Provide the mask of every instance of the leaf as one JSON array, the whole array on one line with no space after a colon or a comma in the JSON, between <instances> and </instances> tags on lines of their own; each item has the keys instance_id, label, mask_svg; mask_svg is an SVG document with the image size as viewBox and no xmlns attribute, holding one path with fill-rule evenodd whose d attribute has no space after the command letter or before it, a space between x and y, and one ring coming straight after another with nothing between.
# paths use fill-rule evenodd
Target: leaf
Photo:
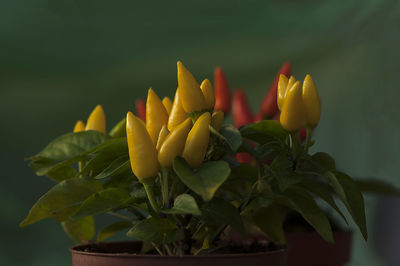
<instances>
[{"instance_id":1,"label":"leaf","mask_svg":"<svg viewBox=\"0 0 400 266\"><path fill-rule=\"evenodd\" d=\"M38 154L30 158L31 161L30 166L35 170L36 174L40 176L52 173L54 174L56 170L60 169L85 159L85 155L98 147L101 147L101 143L105 142L109 137L97 131L81 131L83 132L69 133L62 136L53 141L49 144ZM66 179L69 177L64 178L59 176L59 171L56 180Z\"/></svg>"},{"instance_id":2,"label":"leaf","mask_svg":"<svg viewBox=\"0 0 400 266\"><path fill-rule=\"evenodd\" d=\"M25 220L21 222L20 227L23 227L46 218L51 218L61 222L67 220L89 196L101 190L102 185L99 181L85 178L74 178L65 180L57 184L45 194L34 204Z\"/></svg>"},{"instance_id":3,"label":"leaf","mask_svg":"<svg viewBox=\"0 0 400 266\"><path fill-rule=\"evenodd\" d=\"M126 118L123 118L122 120L113 127L109 133L110 136L114 138L125 137L126 135Z\"/></svg>"},{"instance_id":4,"label":"leaf","mask_svg":"<svg viewBox=\"0 0 400 266\"><path fill-rule=\"evenodd\" d=\"M337 205L333 197L332 198L333 191L329 185L319 182L305 181L298 185L317 196L323 200L327 203L342 217L344 221L348 224L347 220L342 212Z\"/></svg>"},{"instance_id":5,"label":"leaf","mask_svg":"<svg viewBox=\"0 0 400 266\"><path fill-rule=\"evenodd\" d=\"M82 244L86 243L92 239L94 237L95 233L95 229L94 220L92 216L88 216L77 220L68 220L61 223L62 227L69 237L77 243Z\"/></svg>"},{"instance_id":6,"label":"leaf","mask_svg":"<svg viewBox=\"0 0 400 266\"><path fill-rule=\"evenodd\" d=\"M124 204L130 197L128 191L120 188L108 188L93 194L84 201L80 207L72 217L74 219L78 219L87 216L91 215L95 215L107 212Z\"/></svg>"},{"instance_id":7,"label":"leaf","mask_svg":"<svg viewBox=\"0 0 400 266\"><path fill-rule=\"evenodd\" d=\"M400 189L393 186L392 185L380 180L363 179L361 180L355 180L356 183L360 190L363 192L379 195L388 196L400 196Z\"/></svg>"},{"instance_id":8,"label":"leaf","mask_svg":"<svg viewBox=\"0 0 400 266\"><path fill-rule=\"evenodd\" d=\"M288 133L285 131L279 122L272 120L264 120L259 122L247 125L241 128L240 131L243 137L254 140L259 143L264 143L276 139L278 139L283 142L286 138Z\"/></svg>"},{"instance_id":9,"label":"leaf","mask_svg":"<svg viewBox=\"0 0 400 266\"><path fill-rule=\"evenodd\" d=\"M286 152L281 152L272 162L270 166L265 168L267 176L269 174L273 176L278 182L279 187L282 192L294 185L302 181L302 176L292 170L293 162L289 160L288 156L287 156Z\"/></svg>"},{"instance_id":10,"label":"leaf","mask_svg":"<svg viewBox=\"0 0 400 266\"><path fill-rule=\"evenodd\" d=\"M230 167L226 162L222 161L215 161L209 162L202 164L200 168L195 172L192 170L185 160L181 157L175 157L173 165L174 171L176 172L180 179L184 184L203 198L203 200L207 201L211 200L217 190L221 185L228 177L230 173Z\"/></svg>"},{"instance_id":11,"label":"leaf","mask_svg":"<svg viewBox=\"0 0 400 266\"><path fill-rule=\"evenodd\" d=\"M368 236L366 222L364 200L362 194L356 183L347 175L340 172L336 171L332 173L330 171L327 176L329 179L333 188L334 188L343 202L366 240L368 239Z\"/></svg>"},{"instance_id":12,"label":"leaf","mask_svg":"<svg viewBox=\"0 0 400 266\"><path fill-rule=\"evenodd\" d=\"M94 178L99 179L110 177L111 177L124 173L130 170L130 164L129 157L125 156L121 156L110 163L107 168L106 168L100 173Z\"/></svg>"},{"instance_id":13,"label":"leaf","mask_svg":"<svg viewBox=\"0 0 400 266\"><path fill-rule=\"evenodd\" d=\"M118 232L132 227L133 224L131 222L127 221L119 221L105 227L97 234L97 237L96 242L100 242L112 236L116 233Z\"/></svg>"},{"instance_id":14,"label":"leaf","mask_svg":"<svg viewBox=\"0 0 400 266\"><path fill-rule=\"evenodd\" d=\"M322 237L326 242L334 243L331 226L328 219L312 197L306 190L292 187L285 192L286 196L287 196L292 200L288 207L292 208L300 213L303 217Z\"/></svg>"},{"instance_id":15,"label":"leaf","mask_svg":"<svg viewBox=\"0 0 400 266\"><path fill-rule=\"evenodd\" d=\"M171 214L191 214L199 216L201 215L201 213L195 200L193 197L187 194L182 194L175 198L173 209L167 210L163 210L164 213Z\"/></svg>"},{"instance_id":16,"label":"leaf","mask_svg":"<svg viewBox=\"0 0 400 266\"><path fill-rule=\"evenodd\" d=\"M289 209L283 206L275 204L270 204L270 206L264 208L260 208L255 211L252 215L252 219L257 226L270 238L274 241L284 245L286 241L283 226L283 224L287 216L290 211Z\"/></svg>"},{"instance_id":17,"label":"leaf","mask_svg":"<svg viewBox=\"0 0 400 266\"><path fill-rule=\"evenodd\" d=\"M69 133L61 136L56 139L49 144L40 152L36 155L31 158L33 161L36 158L46 158L58 161L62 161L83 153L93 148L107 140L108 138L107 136L97 131L84 131L80 132L74 133Z\"/></svg>"},{"instance_id":18,"label":"leaf","mask_svg":"<svg viewBox=\"0 0 400 266\"><path fill-rule=\"evenodd\" d=\"M211 224L219 226L224 224L228 224L232 226L235 230L239 232L243 235L245 231L242 219L237 208L232 205L231 203L227 202L222 199L218 198L213 198L212 200L206 203L201 207L202 217L204 220Z\"/></svg>"},{"instance_id":19,"label":"leaf","mask_svg":"<svg viewBox=\"0 0 400 266\"><path fill-rule=\"evenodd\" d=\"M336 166L335 161L329 154L322 152L318 152L312 155L312 159L321 166L327 171L332 171L336 170Z\"/></svg>"},{"instance_id":20,"label":"leaf","mask_svg":"<svg viewBox=\"0 0 400 266\"><path fill-rule=\"evenodd\" d=\"M71 166L66 166L61 168L60 168L47 172L47 176L54 181L59 182L60 182L67 179L77 177L77 171Z\"/></svg>"},{"instance_id":21,"label":"leaf","mask_svg":"<svg viewBox=\"0 0 400 266\"><path fill-rule=\"evenodd\" d=\"M127 142L126 138L119 138L110 140L105 143L93 153L93 158L89 161L81 172L82 175L86 176L90 174L92 176L96 176L105 169L117 158L124 156L128 161L128 151Z\"/></svg>"},{"instance_id":22,"label":"leaf","mask_svg":"<svg viewBox=\"0 0 400 266\"><path fill-rule=\"evenodd\" d=\"M223 124L219 132L225 139L233 151L237 151L241 145L242 143L242 138L240 133L238 129L232 125L230 124Z\"/></svg>"},{"instance_id":23,"label":"leaf","mask_svg":"<svg viewBox=\"0 0 400 266\"><path fill-rule=\"evenodd\" d=\"M177 239L179 231L178 228L174 222L166 218L159 219L152 217L140 222L134 226L127 232L127 236L146 242L152 242L159 245L162 244L166 244L174 241Z\"/></svg>"}]
</instances>

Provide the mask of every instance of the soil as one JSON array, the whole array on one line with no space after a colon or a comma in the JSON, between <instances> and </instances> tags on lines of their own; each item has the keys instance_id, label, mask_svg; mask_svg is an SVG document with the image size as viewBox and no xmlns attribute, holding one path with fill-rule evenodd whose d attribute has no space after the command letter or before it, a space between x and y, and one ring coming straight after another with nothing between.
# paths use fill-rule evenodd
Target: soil
<instances>
[{"instance_id":1,"label":"soil","mask_svg":"<svg viewBox=\"0 0 400 266\"><path fill-rule=\"evenodd\" d=\"M264 240L258 240L256 241L245 241L245 243L240 244L233 242L223 244L221 247L209 254L247 254L264 252L277 250L281 248L271 242ZM140 250L141 245L137 244L127 245L110 246L105 243L97 243L95 244L87 245L82 247L79 251L98 253L110 253L108 254L118 253L137 254ZM145 254L154 255L158 254L154 251Z\"/></svg>"}]
</instances>

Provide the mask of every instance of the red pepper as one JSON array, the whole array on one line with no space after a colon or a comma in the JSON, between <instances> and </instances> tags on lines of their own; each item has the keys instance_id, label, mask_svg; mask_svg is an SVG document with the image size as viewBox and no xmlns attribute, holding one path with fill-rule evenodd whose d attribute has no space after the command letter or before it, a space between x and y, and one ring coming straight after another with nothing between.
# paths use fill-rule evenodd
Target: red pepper
<instances>
[{"instance_id":1,"label":"red pepper","mask_svg":"<svg viewBox=\"0 0 400 266\"><path fill-rule=\"evenodd\" d=\"M232 110L234 125L238 128L253 122L254 120L254 116L249 106L245 95L242 89L238 88L234 93L233 100L233 105Z\"/></svg>"},{"instance_id":2,"label":"red pepper","mask_svg":"<svg viewBox=\"0 0 400 266\"><path fill-rule=\"evenodd\" d=\"M278 111L277 100L277 87L280 75L281 74L283 74L288 77L291 75L291 66L290 62L285 62L280 69L276 75L272 84L267 94L264 98L261 106L261 110L260 111L263 116L269 119L273 117Z\"/></svg>"},{"instance_id":3,"label":"red pepper","mask_svg":"<svg viewBox=\"0 0 400 266\"><path fill-rule=\"evenodd\" d=\"M146 106L145 102L141 99L137 99L139 100L136 100L135 105L137 114L139 117L140 118L145 122L146 122Z\"/></svg>"},{"instance_id":4,"label":"red pepper","mask_svg":"<svg viewBox=\"0 0 400 266\"><path fill-rule=\"evenodd\" d=\"M223 111L225 115L225 116L230 112L231 106L231 99L230 92L227 80L225 74L222 69L221 67L216 67L214 73L214 81L215 95L216 101L214 109L217 111Z\"/></svg>"},{"instance_id":5,"label":"red pepper","mask_svg":"<svg viewBox=\"0 0 400 266\"><path fill-rule=\"evenodd\" d=\"M251 163L255 160L254 159L249 153L244 152L240 152L235 155L235 159L240 163Z\"/></svg>"},{"instance_id":6,"label":"red pepper","mask_svg":"<svg viewBox=\"0 0 400 266\"><path fill-rule=\"evenodd\" d=\"M259 112L254 118L254 123L259 122L263 120L263 116L261 112Z\"/></svg>"}]
</instances>

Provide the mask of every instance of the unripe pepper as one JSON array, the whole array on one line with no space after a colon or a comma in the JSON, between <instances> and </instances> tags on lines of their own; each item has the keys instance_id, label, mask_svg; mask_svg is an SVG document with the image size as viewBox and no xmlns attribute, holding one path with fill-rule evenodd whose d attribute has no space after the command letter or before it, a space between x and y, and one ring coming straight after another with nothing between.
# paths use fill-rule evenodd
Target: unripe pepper
<instances>
[{"instance_id":1,"label":"unripe pepper","mask_svg":"<svg viewBox=\"0 0 400 266\"><path fill-rule=\"evenodd\" d=\"M214 90L211 83L208 79L204 79L200 86L200 87L204 96L205 101L207 110L213 110L215 105L215 99Z\"/></svg>"},{"instance_id":2,"label":"unripe pepper","mask_svg":"<svg viewBox=\"0 0 400 266\"><path fill-rule=\"evenodd\" d=\"M97 105L90 115L87 121L85 130L95 130L105 134L106 130L106 121L105 114L101 106L102 105Z\"/></svg>"},{"instance_id":3,"label":"unripe pepper","mask_svg":"<svg viewBox=\"0 0 400 266\"><path fill-rule=\"evenodd\" d=\"M210 136L210 132L209 128L211 120L211 116L209 112L205 112L197 119L189 133L187 138L182 156L192 168L198 168L202 163L206 154L208 146Z\"/></svg>"},{"instance_id":4,"label":"unripe pepper","mask_svg":"<svg viewBox=\"0 0 400 266\"><path fill-rule=\"evenodd\" d=\"M168 135L170 133L166 125L163 125L162 129L160 131L157 142L156 147L157 151L159 151L165 139Z\"/></svg>"},{"instance_id":5,"label":"unripe pepper","mask_svg":"<svg viewBox=\"0 0 400 266\"><path fill-rule=\"evenodd\" d=\"M136 112L139 118L146 122L146 106L145 102L141 99L139 99L135 101Z\"/></svg>"},{"instance_id":6,"label":"unripe pepper","mask_svg":"<svg viewBox=\"0 0 400 266\"><path fill-rule=\"evenodd\" d=\"M173 131L176 127L188 118L188 117L185 111L182 106L180 99L179 89L177 89L175 95L170 115L169 114L168 125L168 129L169 131Z\"/></svg>"},{"instance_id":7,"label":"unripe pepper","mask_svg":"<svg viewBox=\"0 0 400 266\"><path fill-rule=\"evenodd\" d=\"M224 113L221 111L214 111L211 118L211 126L217 131L219 131L221 128L224 118Z\"/></svg>"},{"instance_id":8,"label":"unripe pepper","mask_svg":"<svg viewBox=\"0 0 400 266\"><path fill-rule=\"evenodd\" d=\"M172 108L172 103L170 99L168 98L170 97L164 97L162 101L162 103L164 106L168 114L169 116Z\"/></svg>"},{"instance_id":9,"label":"unripe pepper","mask_svg":"<svg viewBox=\"0 0 400 266\"><path fill-rule=\"evenodd\" d=\"M180 99L184 110L188 113L202 111L207 110L206 105L204 97L199 85L193 76L179 60L177 66L178 85L178 89L180 92Z\"/></svg>"},{"instance_id":10,"label":"unripe pepper","mask_svg":"<svg viewBox=\"0 0 400 266\"><path fill-rule=\"evenodd\" d=\"M300 129L305 123L305 109L302 97L301 89L299 80L292 87L288 89L284 102L280 117L280 122L283 127L288 131L292 132Z\"/></svg>"},{"instance_id":11,"label":"unripe pepper","mask_svg":"<svg viewBox=\"0 0 400 266\"><path fill-rule=\"evenodd\" d=\"M311 127L315 127L318 123L320 119L321 111L321 105L320 100L317 89L314 82L309 74L307 74L303 82L303 86L302 97L304 103L306 115L306 124Z\"/></svg>"},{"instance_id":12,"label":"unripe pepper","mask_svg":"<svg viewBox=\"0 0 400 266\"><path fill-rule=\"evenodd\" d=\"M231 99L230 92L227 80L225 75L221 67L216 67L214 73L214 79L215 95L216 101L214 109L218 111L223 111L226 115L230 112L231 108Z\"/></svg>"},{"instance_id":13,"label":"unripe pepper","mask_svg":"<svg viewBox=\"0 0 400 266\"><path fill-rule=\"evenodd\" d=\"M189 132L192 125L192 122L190 118L188 118L183 122L171 132L169 134L165 139L159 150L158 155L158 160L161 165L165 167L169 167L172 166L173 161L176 156L181 156L185 146L185 143Z\"/></svg>"},{"instance_id":14,"label":"unripe pepper","mask_svg":"<svg viewBox=\"0 0 400 266\"><path fill-rule=\"evenodd\" d=\"M277 98L277 94L278 82L280 78L281 73L282 74L286 76L290 76L291 74L291 66L290 62L285 62L276 74L272 84L269 90L262 103L261 108L261 112L264 118L265 117L270 118L274 116L278 111Z\"/></svg>"},{"instance_id":15,"label":"unripe pepper","mask_svg":"<svg viewBox=\"0 0 400 266\"><path fill-rule=\"evenodd\" d=\"M168 114L160 99L154 91L150 88L148 91L148 95L146 105L146 128L155 146L156 145L159 133L163 125L167 125L168 121Z\"/></svg>"},{"instance_id":16,"label":"unripe pepper","mask_svg":"<svg viewBox=\"0 0 400 266\"><path fill-rule=\"evenodd\" d=\"M238 89L234 92L233 101L232 111L233 117L234 125L238 128L253 122L254 121L254 117L252 112L249 106L245 95L242 89Z\"/></svg>"},{"instance_id":17,"label":"unripe pepper","mask_svg":"<svg viewBox=\"0 0 400 266\"><path fill-rule=\"evenodd\" d=\"M130 112L128 112L127 115L126 129L127 133L127 140L132 171L139 180L144 179L155 176L159 172L160 168L157 158L157 152L152 140L146 129L145 125L140 119L136 117Z\"/></svg>"},{"instance_id":18,"label":"unripe pepper","mask_svg":"<svg viewBox=\"0 0 400 266\"><path fill-rule=\"evenodd\" d=\"M85 126L83 122L84 121L78 120L80 121L77 121L74 127L73 131L74 133L83 131L85 130Z\"/></svg>"}]
</instances>

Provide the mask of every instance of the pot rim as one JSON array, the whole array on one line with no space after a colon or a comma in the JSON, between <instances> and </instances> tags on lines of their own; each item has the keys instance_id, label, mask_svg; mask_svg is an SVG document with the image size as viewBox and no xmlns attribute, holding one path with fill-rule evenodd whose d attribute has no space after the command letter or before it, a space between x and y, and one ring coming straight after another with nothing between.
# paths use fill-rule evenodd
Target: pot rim
<instances>
[{"instance_id":1,"label":"pot rim","mask_svg":"<svg viewBox=\"0 0 400 266\"><path fill-rule=\"evenodd\" d=\"M280 247L279 249L271 251L251 253L222 254L218 254L196 255L197 256L191 255L184 255L180 256L176 255L167 255L165 256L149 254L140 254L118 253L110 253L92 252L77 250L79 248L92 245L93 244L79 244L81 245L76 245L68 249L72 254L76 254L89 256L108 257L134 257L138 259L194 259L192 258L200 259L213 258L215 259L230 258L249 257L271 255L276 255L283 254L287 252L287 247ZM109 242L102 242L105 244L112 244L135 243L139 243L142 241L111 241Z\"/></svg>"}]
</instances>

